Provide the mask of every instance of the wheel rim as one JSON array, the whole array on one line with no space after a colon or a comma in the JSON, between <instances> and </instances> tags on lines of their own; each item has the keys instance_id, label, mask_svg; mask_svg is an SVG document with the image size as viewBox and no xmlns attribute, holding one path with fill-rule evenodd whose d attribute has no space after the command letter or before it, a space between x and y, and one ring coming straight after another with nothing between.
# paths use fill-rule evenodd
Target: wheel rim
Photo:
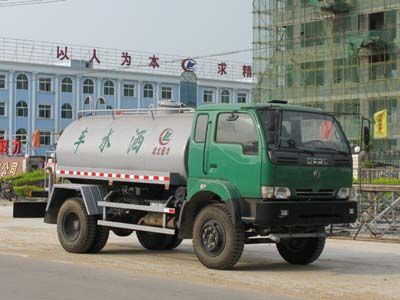
<instances>
[{"instance_id":1,"label":"wheel rim","mask_svg":"<svg viewBox=\"0 0 400 300\"><path fill-rule=\"evenodd\" d=\"M213 256L218 256L224 249L226 240L225 236L225 232L223 226L217 220L211 220L204 224L201 230L201 245L203 249L208 255Z\"/></svg>"},{"instance_id":2,"label":"wheel rim","mask_svg":"<svg viewBox=\"0 0 400 300\"><path fill-rule=\"evenodd\" d=\"M73 242L77 240L80 234L81 228L81 223L79 217L76 213L72 212L68 212L63 219L63 234L66 240L70 242Z\"/></svg>"}]
</instances>

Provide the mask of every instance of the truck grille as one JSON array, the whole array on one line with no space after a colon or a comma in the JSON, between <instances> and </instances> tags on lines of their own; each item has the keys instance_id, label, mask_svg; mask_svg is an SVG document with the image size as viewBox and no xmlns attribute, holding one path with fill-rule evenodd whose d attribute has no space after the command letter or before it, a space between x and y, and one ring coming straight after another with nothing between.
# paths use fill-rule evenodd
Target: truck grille
<instances>
[{"instance_id":1,"label":"truck grille","mask_svg":"<svg viewBox=\"0 0 400 300\"><path fill-rule=\"evenodd\" d=\"M337 167L351 167L351 161L348 159L335 159L334 164Z\"/></svg>"},{"instance_id":2,"label":"truck grille","mask_svg":"<svg viewBox=\"0 0 400 300\"><path fill-rule=\"evenodd\" d=\"M297 157L278 156L276 162L280 164L291 165L297 165L299 161Z\"/></svg>"},{"instance_id":3,"label":"truck grille","mask_svg":"<svg viewBox=\"0 0 400 300\"><path fill-rule=\"evenodd\" d=\"M296 192L297 197L303 199L328 199L333 198L335 194L335 190L331 189L322 189L318 191L314 191L311 189L297 189Z\"/></svg>"}]
</instances>

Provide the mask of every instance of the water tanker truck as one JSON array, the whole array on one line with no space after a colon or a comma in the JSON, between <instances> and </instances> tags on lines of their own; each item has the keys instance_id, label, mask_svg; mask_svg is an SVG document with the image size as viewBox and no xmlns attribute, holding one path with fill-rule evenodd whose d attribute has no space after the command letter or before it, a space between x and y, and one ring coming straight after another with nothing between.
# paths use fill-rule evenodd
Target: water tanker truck
<instances>
[{"instance_id":1,"label":"water tanker truck","mask_svg":"<svg viewBox=\"0 0 400 300\"><path fill-rule=\"evenodd\" d=\"M345 224L355 222L357 214L357 203L350 200L352 181L352 160L351 149L340 125L333 116L316 109L290 105L277 101L265 104L205 105L195 111L179 108L166 108L86 113L64 130L58 142L54 162L53 179L45 214L45 223L57 224L58 238L63 248L70 253L98 253L106 244L111 230L118 236L128 236L135 232L141 245L150 250L171 250L179 246L183 239L192 239L195 253L202 264L212 269L231 269L240 258L245 244L275 243L281 256L290 264L309 264L317 260L323 250L326 236L325 227L331 224Z\"/></svg>"}]
</instances>

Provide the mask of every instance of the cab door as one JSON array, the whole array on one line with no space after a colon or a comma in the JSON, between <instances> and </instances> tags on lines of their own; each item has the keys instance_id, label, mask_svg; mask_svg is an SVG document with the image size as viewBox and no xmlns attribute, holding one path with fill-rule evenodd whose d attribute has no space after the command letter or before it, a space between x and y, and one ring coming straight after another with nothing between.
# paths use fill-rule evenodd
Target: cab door
<instances>
[{"instance_id":1,"label":"cab door","mask_svg":"<svg viewBox=\"0 0 400 300\"><path fill-rule=\"evenodd\" d=\"M254 118L250 113L244 112L224 112L216 114L215 120L210 127L210 134L207 145L205 161L205 165L207 177L229 181L237 187L242 197L251 198L259 198L261 193L260 188L261 164L261 149L259 133L255 125L256 123Z\"/></svg>"},{"instance_id":2,"label":"cab door","mask_svg":"<svg viewBox=\"0 0 400 300\"><path fill-rule=\"evenodd\" d=\"M189 160L188 158L189 170L189 178L202 178L206 177L207 172L206 167L207 154L206 147L206 141L208 140L210 124L211 124L208 113L199 113L196 117L194 121L192 136L190 143Z\"/></svg>"}]
</instances>

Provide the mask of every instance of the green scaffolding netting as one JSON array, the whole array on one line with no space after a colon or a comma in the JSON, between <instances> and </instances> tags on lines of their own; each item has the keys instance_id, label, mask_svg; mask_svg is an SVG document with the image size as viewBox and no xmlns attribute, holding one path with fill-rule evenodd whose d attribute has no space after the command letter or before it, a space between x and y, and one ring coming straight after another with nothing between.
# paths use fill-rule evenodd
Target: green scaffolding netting
<instances>
[{"instance_id":1,"label":"green scaffolding netting","mask_svg":"<svg viewBox=\"0 0 400 300\"><path fill-rule=\"evenodd\" d=\"M309 4L314 6L322 10L326 10L335 12L342 13L349 11L350 7L350 6L346 1L342 0L325 0L319 1L321 0L308 0Z\"/></svg>"}]
</instances>

